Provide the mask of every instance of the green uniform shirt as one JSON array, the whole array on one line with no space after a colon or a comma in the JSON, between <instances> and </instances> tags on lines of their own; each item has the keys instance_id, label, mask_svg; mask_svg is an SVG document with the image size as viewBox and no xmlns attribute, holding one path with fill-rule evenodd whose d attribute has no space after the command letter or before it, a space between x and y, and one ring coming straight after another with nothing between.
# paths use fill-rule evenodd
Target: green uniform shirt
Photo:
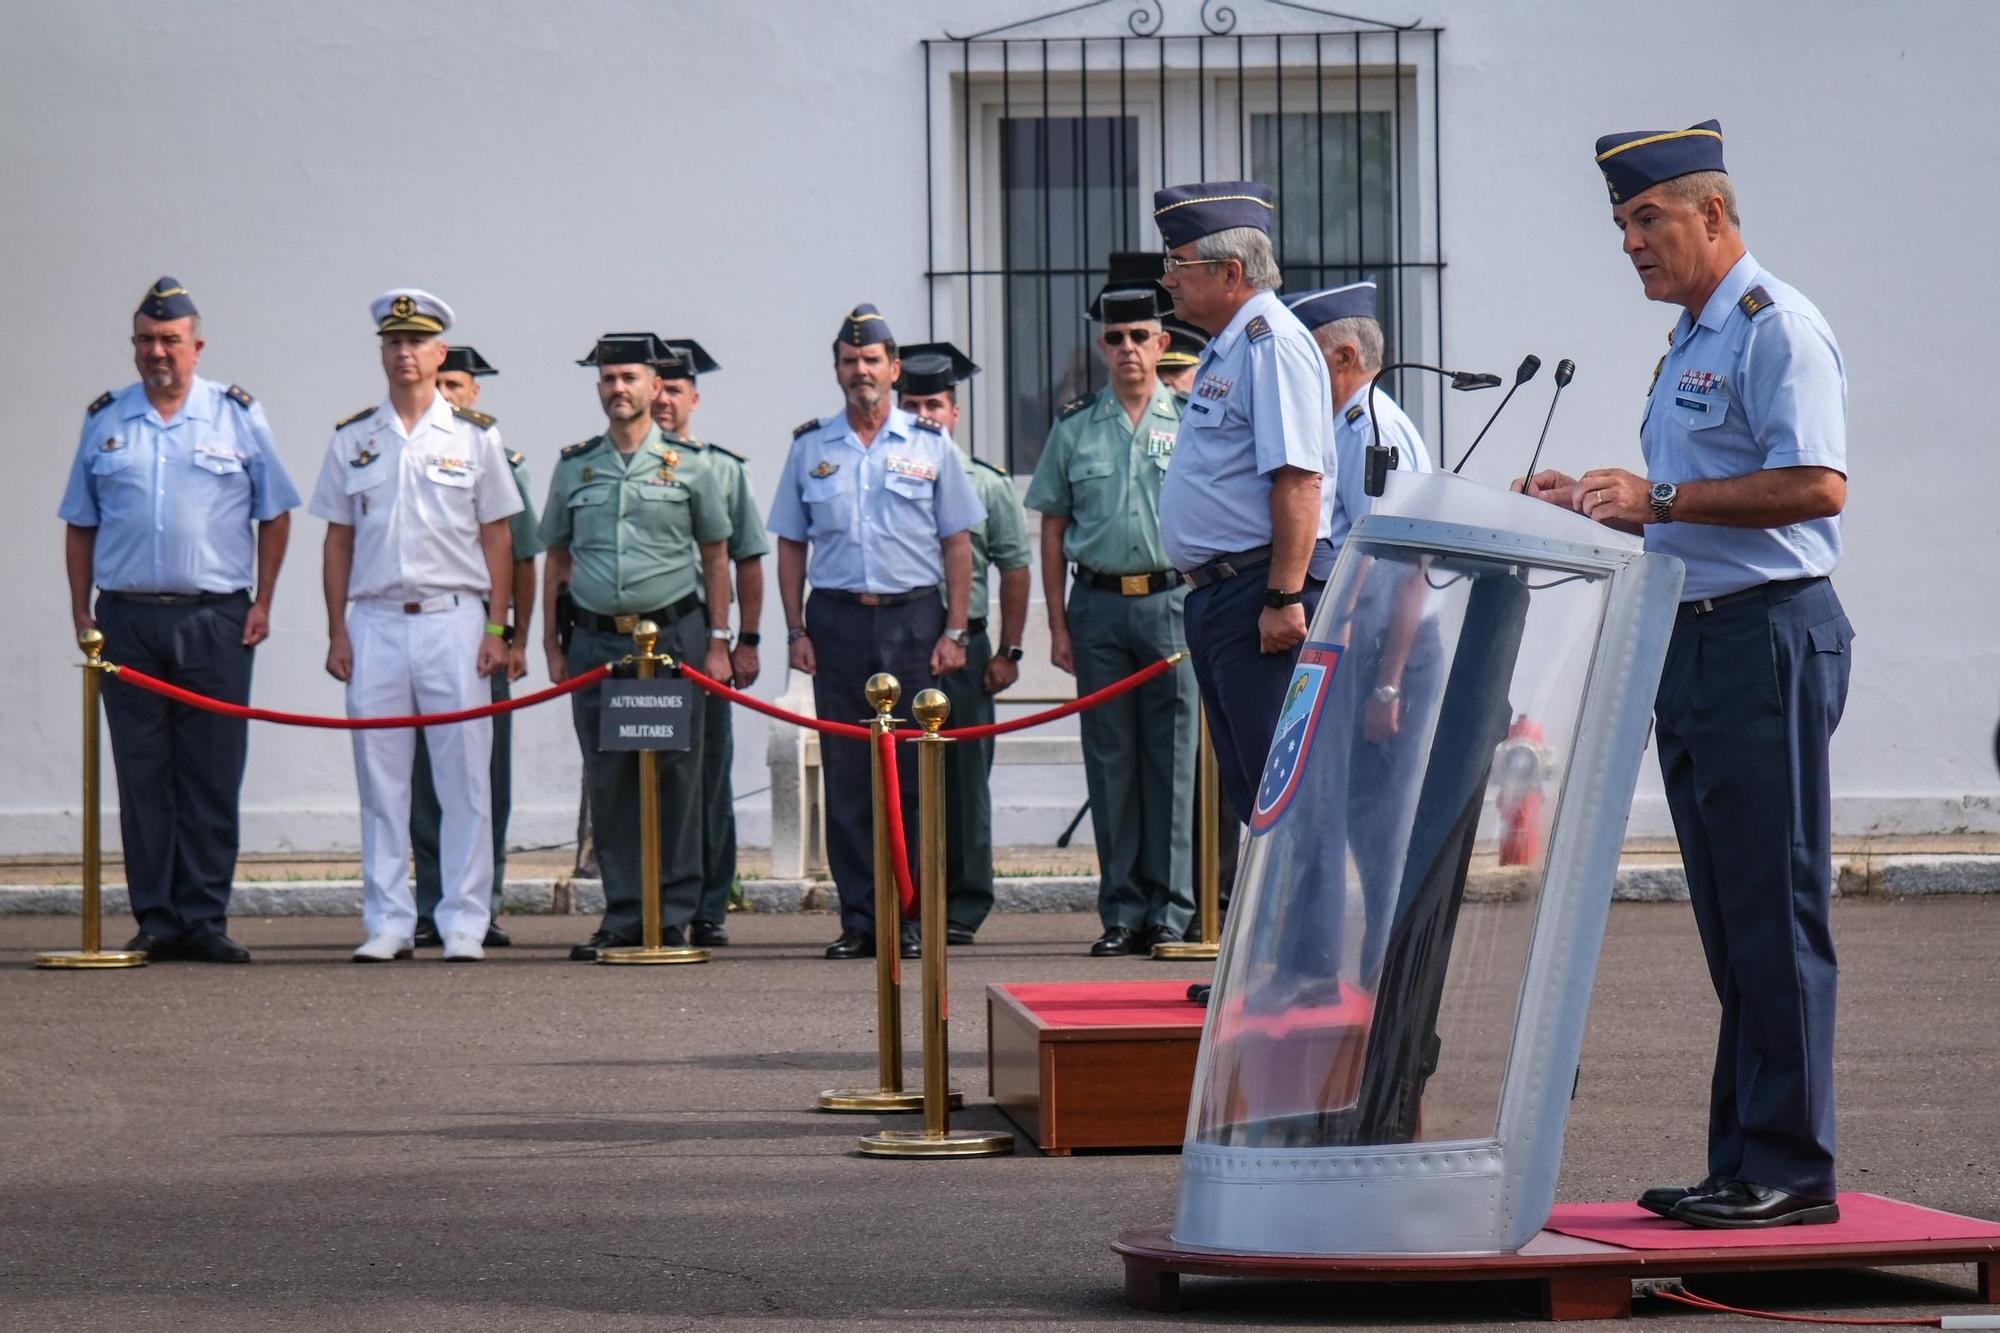
<instances>
[{"instance_id":1,"label":"green uniform shirt","mask_svg":"<svg viewBox=\"0 0 2000 1333\"><path fill-rule=\"evenodd\" d=\"M538 531L538 518L530 490L530 480L523 453L511 450L507 455L511 472L523 503L522 510L509 518L513 560L531 560L544 550Z\"/></svg>"},{"instance_id":2,"label":"green uniform shirt","mask_svg":"<svg viewBox=\"0 0 2000 1333\"><path fill-rule=\"evenodd\" d=\"M701 581L698 544L723 540L730 535L729 516L710 469L684 467L687 456L668 444L655 424L628 461L605 435L565 448L554 472L539 535L546 550L570 550L573 563L571 589L577 605L601 615L635 614L664 608L697 591Z\"/></svg>"},{"instance_id":3,"label":"green uniform shirt","mask_svg":"<svg viewBox=\"0 0 2000 1333\"><path fill-rule=\"evenodd\" d=\"M699 469L707 469L713 476L731 525L727 555L733 563L764 556L770 552L770 542L749 481L747 460L726 448L685 437L669 437L669 444L682 453L682 471L690 474Z\"/></svg>"},{"instance_id":4,"label":"green uniform shirt","mask_svg":"<svg viewBox=\"0 0 2000 1333\"><path fill-rule=\"evenodd\" d=\"M1161 485L1172 454L1181 414L1180 396L1161 384L1134 426L1110 386L1064 406L1053 427L1025 499L1026 507L1071 519L1064 533L1064 555L1069 561L1106 575L1150 573L1170 567L1161 540L1158 514Z\"/></svg>"},{"instance_id":5,"label":"green uniform shirt","mask_svg":"<svg viewBox=\"0 0 2000 1333\"><path fill-rule=\"evenodd\" d=\"M990 564L1004 572L1027 567L1032 560L1024 511L1007 472L983 460L971 459L960 453L960 460L988 517L969 528L972 574L968 618L976 619L989 616L987 571ZM940 584L940 593L948 599L948 586Z\"/></svg>"}]
</instances>

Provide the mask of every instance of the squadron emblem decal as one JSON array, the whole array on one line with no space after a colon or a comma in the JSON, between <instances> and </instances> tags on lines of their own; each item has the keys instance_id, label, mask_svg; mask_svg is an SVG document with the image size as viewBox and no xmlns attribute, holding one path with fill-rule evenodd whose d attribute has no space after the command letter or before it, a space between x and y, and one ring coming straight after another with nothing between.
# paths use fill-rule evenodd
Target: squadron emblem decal
<instances>
[{"instance_id":1,"label":"squadron emblem decal","mask_svg":"<svg viewBox=\"0 0 2000 1333\"><path fill-rule=\"evenodd\" d=\"M1335 671L1344 650L1341 645L1308 643L1303 647L1289 686L1256 796L1250 827L1254 835L1268 832L1280 820L1296 794L1309 759L1313 741Z\"/></svg>"}]
</instances>

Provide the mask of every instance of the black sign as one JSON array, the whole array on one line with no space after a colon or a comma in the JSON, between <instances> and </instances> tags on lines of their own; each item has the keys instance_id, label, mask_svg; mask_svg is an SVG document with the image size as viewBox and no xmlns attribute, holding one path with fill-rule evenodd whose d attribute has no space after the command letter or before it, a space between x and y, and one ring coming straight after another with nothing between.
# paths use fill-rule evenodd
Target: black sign
<instances>
[{"instance_id":1,"label":"black sign","mask_svg":"<svg viewBox=\"0 0 2000 1333\"><path fill-rule=\"evenodd\" d=\"M691 686L684 680L664 678L649 680L609 679L602 684L599 751L626 751L653 750L682 752L691 749Z\"/></svg>"}]
</instances>

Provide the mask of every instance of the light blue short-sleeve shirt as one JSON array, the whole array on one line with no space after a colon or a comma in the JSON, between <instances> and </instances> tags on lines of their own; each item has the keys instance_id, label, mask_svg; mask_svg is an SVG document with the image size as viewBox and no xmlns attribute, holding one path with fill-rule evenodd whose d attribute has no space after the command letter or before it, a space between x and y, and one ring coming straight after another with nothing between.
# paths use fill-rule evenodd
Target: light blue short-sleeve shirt
<instances>
[{"instance_id":1,"label":"light blue short-sleeve shirt","mask_svg":"<svg viewBox=\"0 0 2000 1333\"><path fill-rule=\"evenodd\" d=\"M1312 335L1272 291L1253 296L1204 350L1180 423L1171 467L1163 480L1159 502L1162 537L1169 561L1184 572L1220 556L1269 544L1272 539L1269 506L1272 473L1284 466L1321 474L1323 489L1335 485L1337 465L1329 405L1331 392L1327 368ZM1323 500L1318 536L1326 538L1329 514Z\"/></svg>"},{"instance_id":2,"label":"light blue short-sleeve shirt","mask_svg":"<svg viewBox=\"0 0 2000 1333\"><path fill-rule=\"evenodd\" d=\"M92 581L107 591L181 594L234 592L255 586L255 522L270 521L298 506L301 499L278 456L262 406L243 391L196 377L179 414L170 423L161 419L138 382L112 394L88 413L58 516L72 526L96 528Z\"/></svg>"},{"instance_id":3,"label":"light blue short-sleeve shirt","mask_svg":"<svg viewBox=\"0 0 2000 1333\"><path fill-rule=\"evenodd\" d=\"M880 594L898 593L940 584L944 577L940 542L987 517L949 435L939 426L895 407L868 447L863 447L843 412L805 425L796 432L772 502L767 529L778 537L809 544L808 579L816 587Z\"/></svg>"},{"instance_id":4,"label":"light blue short-sleeve shirt","mask_svg":"<svg viewBox=\"0 0 2000 1333\"><path fill-rule=\"evenodd\" d=\"M1838 344L1822 315L1801 293L1765 272L1747 252L1730 270L1695 320L1683 312L1648 395L1640 438L1649 480L1673 482L1732 478L1771 468L1818 466L1846 474L1846 380ZM1837 566L1842 552L1840 518L1836 516L1765 529L1686 523L1646 524L1644 531L1647 550L1677 557L1687 566L1683 598L1692 601L1721 596L1770 581L1827 575Z\"/></svg>"},{"instance_id":5,"label":"light blue short-sleeve shirt","mask_svg":"<svg viewBox=\"0 0 2000 1333\"><path fill-rule=\"evenodd\" d=\"M1435 469L1428 450L1414 423L1388 393L1378 388L1373 395L1374 417L1370 416L1370 394L1366 382L1337 410L1334 431L1337 471L1334 484L1325 489L1322 500L1324 533L1336 549L1343 545L1355 522L1372 510L1376 498L1365 494L1366 451L1375 440L1375 421L1379 419L1381 445L1396 448L1396 470L1428 474Z\"/></svg>"}]
</instances>

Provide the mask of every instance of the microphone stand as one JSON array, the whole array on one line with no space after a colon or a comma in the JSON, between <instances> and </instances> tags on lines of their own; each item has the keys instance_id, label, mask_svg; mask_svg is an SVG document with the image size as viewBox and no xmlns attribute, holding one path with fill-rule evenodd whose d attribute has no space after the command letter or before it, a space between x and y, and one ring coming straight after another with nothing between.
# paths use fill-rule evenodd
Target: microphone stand
<instances>
[{"instance_id":1,"label":"microphone stand","mask_svg":"<svg viewBox=\"0 0 2000 1333\"><path fill-rule=\"evenodd\" d=\"M1498 376L1482 372L1455 371L1422 363L1401 362L1385 365L1371 379L1368 392L1369 411L1373 442L1367 447L1364 474L1364 491L1370 496L1379 497L1384 491L1387 471L1395 467L1399 461L1395 447L1381 445L1379 419L1375 411L1376 390L1381 380L1391 372L1404 369L1419 369L1449 379L1454 390L1467 391L1496 387L1502 382Z\"/></svg>"}]
</instances>

